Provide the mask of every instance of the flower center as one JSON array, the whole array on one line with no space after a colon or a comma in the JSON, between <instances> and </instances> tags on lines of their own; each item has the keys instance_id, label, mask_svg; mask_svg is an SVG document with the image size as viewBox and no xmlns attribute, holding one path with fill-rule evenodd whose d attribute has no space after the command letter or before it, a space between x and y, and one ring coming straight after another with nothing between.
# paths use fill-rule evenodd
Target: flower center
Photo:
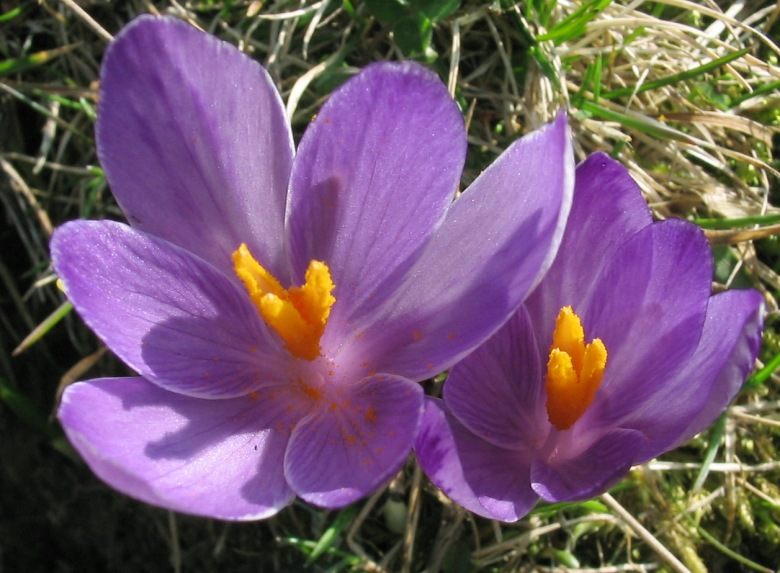
<instances>
[{"instance_id":1,"label":"flower center","mask_svg":"<svg viewBox=\"0 0 780 573\"><path fill-rule=\"evenodd\" d=\"M557 317L552 344L548 359L546 381L548 419L559 430L568 429L579 419L591 403L601 383L607 360L607 349L598 337L586 345L584 331L579 317L569 305L561 309Z\"/></svg>"},{"instance_id":2,"label":"flower center","mask_svg":"<svg viewBox=\"0 0 780 573\"><path fill-rule=\"evenodd\" d=\"M246 245L242 243L237 250L232 253L234 271L242 282L264 321L273 329L284 342L290 353L299 358L311 361L320 355L320 339L324 331L330 311L336 300L332 293L334 286L328 266L324 262L312 260L309 264L305 276L305 283L301 286L284 289L276 278L253 257Z\"/></svg>"}]
</instances>

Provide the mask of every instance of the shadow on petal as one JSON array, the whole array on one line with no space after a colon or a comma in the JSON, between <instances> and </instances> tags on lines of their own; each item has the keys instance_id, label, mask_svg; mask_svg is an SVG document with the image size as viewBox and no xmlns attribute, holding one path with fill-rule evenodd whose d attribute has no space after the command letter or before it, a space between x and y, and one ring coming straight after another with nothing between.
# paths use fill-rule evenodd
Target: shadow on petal
<instances>
[{"instance_id":1,"label":"shadow on petal","mask_svg":"<svg viewBox=\"0 0 780 573\"><path fill-rule=\"evenodd\" d=\"M294 496L284 477L282 463L291 428L305 411L290 393L281 391L272 397L267 389L261 394L229 400L207 400L188 397L166 391L140 378L98 379L76 384L66 390L59 413L60 420L70 440L96 474L113 487L131 496L152 504L183 512L232 520L258 519L272 515L287 504Z\"/></svg>"},{"instance_id":2,"label":"shadow on petal","mask_svg":"<svg viewBox=\"0 0 780 573\"><path fill-rule=\"evenodd\" d=\"M546 461L539 459L535 460L531 468L531 486L536 493L546 501L551 502L584 500L604 492L626 474L636 460L638 454L645 441L645 437L637 430L617 429L606 434L581 452L568 459L555 459L556 455ZM575 448L576 436L571 439L567 449Z\"/></svg>"},{"instance_id":3,"label":"shadow on petal","mask_svg":"<svg viewBox=\"0 0 780 573\"><path fill-rule=\"evenodd\" d=\"M247 320L243 328L230 329L230 317L209 315L172 316L153 324L141 341L141 354L154 382L168 390L196 397L221 399L238 397L268 386L281 384L289 378L291 358L287 350L282 347L278 337L257 320Z\"/></svg>"},{"instance_id":4,"label":"shadow on petal","mask_svg":"<svg viewBox=\"0 0 780 573\"><path fill-rule=\"evenodd\" d=\"M361 339L354 342L347 352L375 357L377 370L391 372L416 380L425 379L449 367L470 352L498 329L518 307L532 285L539 266L548 250L540 247L529 254L528 246L537 238L550 232L544 226L543 210L539 209L526 215L522 223L513 227L510 235L494 236L487 221L466 223L465 227L454 220L443 239L439 232L407 277L404 289L379 309L372 328ZM458 202L468 201L465 194Z\"/></svg>"},{"instance_id":5,"label":"shadow on petal","mask_svg":"<svg viewBox=\"0 0 780 573\"><path fill-rule=\"evenodd\" d=\"M454 501L472 512L487 518L510 522L516 521L528 513L539 497L531 489L529 477L531 457L528 451L511 450L494 445L472 433L447 411L443 401L428 398L426 402L424 417L415 445L415 451L421 466L430 480Z\"/></svg>"}]
</instances>

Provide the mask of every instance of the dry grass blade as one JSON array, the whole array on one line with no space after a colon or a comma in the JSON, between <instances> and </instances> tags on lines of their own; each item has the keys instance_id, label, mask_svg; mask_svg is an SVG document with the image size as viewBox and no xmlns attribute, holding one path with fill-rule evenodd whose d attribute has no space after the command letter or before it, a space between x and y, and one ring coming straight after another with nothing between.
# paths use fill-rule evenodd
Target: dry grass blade
<instances>
[{"instance_id":1,"label":"dry grass blade","mask_svg":"<svg viewBox=\"0 0 780 573\"><path fill-rule=\"evenodd\" d=\"M411 573L413 564L415 540L417 537L417 529L420 513L422 475L422 471L417 463L415 464L410 493L409 498L409 507L407 517L406 531L404 535L402 557L402 564L401 573Z\"/></svg>"},{"instance_id":2,"label":"dry grass blade","mask_svg":"<svg viewBox=\"0 0 780 573\"><path fill-rule=\"evenodd\" d=\"M110 42L114 37L107 31L82 8L72 0L59 0L71 10L102 38L106 41Z\"/></svg>"},{"instance_id":3,"label":"dry grass blade","mask_svg":"<svg viewBox=\"0 0 780 573\"><path fill-rule=\"evenodd\" d=\"M724 244L728 244L732 245L744 242L762 239L780 234L780 224L776 224L755 229L747 230L705 230L705 234L712 245Z\"/></svg>"},{"instance_id":4,"label":"dry grass blade","mask_svg":"<svg viewBox=\"0 0 780 573\"><path fill-rule=\"evenodd\" d=\"M56 394L56 403L58 404L65 389L70 385L83 378L86 373L96 365L106 352L107 348L101 346L98 350L86 356L73 365L60 379Z\"/></svg>"},{"instance_id":5,"label":"dry grass blade","mask_svg":"<svg viewBox=\"0 0 780 573\"><path fill-rule=\"evenodd\" d=\"M760 473L777 471L780 467L780 461L771 461L765 463L754 465L749 465L733 462L715 462L711 464L709 469L711 472L732 473ZM696 462L674 462L652 461L645 465L649 470L658 472L695 470L700 468L700 464Z\"/></svg>"},{"instance_id":6,"label":"dry grass blade","mask_svg":"<svg viewBox=\"0 0 780 573\"><path fill-rule=\"evenodd\" d=\"M745 117L727 113L707 111L699 112L672 112L663 114L666 120L692 124L705 125L715 127L723 127L737 131L753 137L771 147L773 134L778 133L778 129L768 127L758 122Z\"/></svg>"},{"instance_id":7,"label":"dry grass blade","mask_svg":"<svg viewBox=\"0 0 780 573\"><path fill-rule=\"evenodd\" d=\"M601 496L602 501L626 523L631 529L636 534L656 552L661 559L675 571L678 573L691 573L689 569L674 555L648 530L608 493L606 493Z\"/></svg>"},{"instance_id":8,"label":"dry grass blade","mask_svg":"<svg viewBox=\"0 0 780 573\"><path fill-rule=\"evenodd\" d=\"M53 231L53 226L50 218L46 210L42 207L25 181L16 169L7 161L0 156L0 166L9 178L12 188L21 195L30 206L34 212L44 233L49 237Z\"/></svg>"}]
</instances>

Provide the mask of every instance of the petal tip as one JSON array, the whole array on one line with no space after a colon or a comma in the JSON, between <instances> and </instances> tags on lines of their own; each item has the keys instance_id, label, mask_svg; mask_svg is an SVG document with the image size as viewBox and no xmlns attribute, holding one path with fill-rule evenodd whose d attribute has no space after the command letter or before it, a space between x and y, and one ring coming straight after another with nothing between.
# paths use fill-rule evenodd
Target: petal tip
<instances>
[{"instance_id":1,"label":"petal tip","mask_svg":"<svg viewBox=\"0 0 780 573\"><path fill-rule=\"evenodd\" d=\"M745 289L741 292L744 292L743 296L747 297L752 300L749 301L749 305L753 307L754 312L759 312L761 320L765 317L767 312L764 297L761 292L755 289L751 288L752 289Z\"/></svg>"},{"instance_id":2,"label":"petal tip","mask_svg":"<svg viewBox=\"0 0 780 573\"><path fill-rule=\"evenodd\" d=\"M57 227L54 231L50 240L50 250L52 265L56 274L61 275L63 266L64 259L69 255L68 251L73 247L72 242L78 240L80 235L86 232L98 232L102 228L107 232L121 232L127 226L119 222L106 220L96 221L77 219L65 223ZM60 276L65 281L66 277Z\"/></svg>"},{"instance_id":3,"label":"petal tip","mask_svg":"<svg viewBox=\"0 0 780 573\"><path fill-rule=\"evenodd\" d=\"M383 75L406 76L419 78L445 87L437 74L423 65L413 61L406 60L397 62L375 62L368 65L358 74L360 76Z\"/></svg>"},{"instance_id":4,"label":"petal tip","mask_svg":"<svg viewBox=\"0 0 780 573\"><path fill-rule=\"evenodd\" d=\"M618 169L622 172L626 172L628 171L621 163L610 156L609 154L602 150L598 150L588 155L581 163L582 166L591 166L602 169Z\"/></svg>"},{"instance_id":5,"label":"petal tip","mask_svg":"<svg viewBox=\"0 0 780 573\"><path fill-rule=\"evenodd\" d=\"M569 122L568 120L569 116L567 108L560 108L556 113L554 119L552 123L559 127L564 125L568 128Z\"/></svg>"},{"instance_id":6,"label":"petal tip","mask_svg":"<svg viewBox=\"0 0 780 573\"><path fill-rule=\"evenodd\" d=\"M161 30L167 27L194 28L181 19L174 17L149 14L144 14L132 19L128 24L124 26L114 38L112 45L123 39L146 29L157 29Z\"/></svg>"},{"instance_id":7,"label":"petal tip","mask_svg":"<svg viewBox=\"0 0 780 573\"><path fill-rule=\"evenodd\" d=\"M63 258L67 256L66 252L71 241L78 232L81 227L89 224L89 222L84 220L69 221L55 228L49 243L51 262L53 268L55 272L61 279L66 280L62 276L62 268Z\"/></svg>"}]
</instances>

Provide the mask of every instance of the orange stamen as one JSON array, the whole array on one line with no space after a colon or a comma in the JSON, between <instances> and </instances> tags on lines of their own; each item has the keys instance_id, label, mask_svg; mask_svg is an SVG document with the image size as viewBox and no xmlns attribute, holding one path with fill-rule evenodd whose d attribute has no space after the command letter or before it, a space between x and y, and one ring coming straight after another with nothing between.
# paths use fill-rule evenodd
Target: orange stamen
<instances>
[{"instance_id":1,"label":"orange stamen","mask_svg":"<svg viewBox=\"0 0 780 573\"><path fill-rule=\"evenodd\" d=\"M556 326L553 335L553 341L548 360L546 382L548 419L558 430L565 430L572 426L582 415L591 403L601 383L607 360L606 346L598 338L586 345L584 331L580 319L569 305L561 309L556 320Z\"/></svg>"},{"instance_id":2,"label":"orange stamen","mask_svg":"<svg viewBox=\"0 0 780 573\"><path fill-rule=\"evenodd\" d=\"M328 266L323 262L311 260L305 276L305 283L301 286L284 289L276 278L254 258L245 244L241 244L232 255L234 271L242 282L264 321L275 331L284 342L287 348L294 356L307 360L313 360L321 354L319 342L324 330L332 307L336 300L332 293L334 286Z\"/></svg>"}]
</instances>

